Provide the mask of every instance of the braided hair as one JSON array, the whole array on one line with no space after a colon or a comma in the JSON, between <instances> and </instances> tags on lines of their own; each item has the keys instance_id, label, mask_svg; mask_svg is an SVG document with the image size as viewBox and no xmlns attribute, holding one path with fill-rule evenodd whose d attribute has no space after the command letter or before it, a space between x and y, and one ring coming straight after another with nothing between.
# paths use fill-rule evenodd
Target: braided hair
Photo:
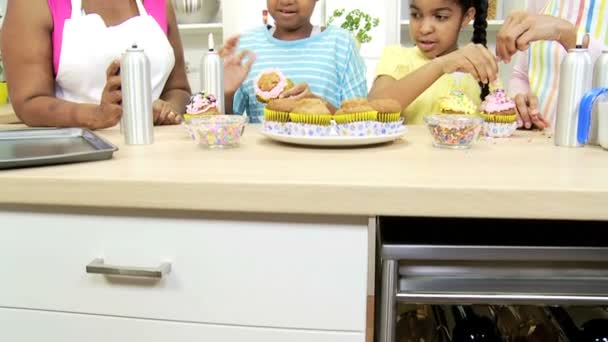
<instances>
[{"instance_id":1,"label":"braided hair","mask_svg":"<svg viewBox=\"0 0 608 342\"><path fill-rule=\"evenodd\" d=\"M487 30L488 0L460 0L459 2L464 12L466 12L469 8L474 7L476 11L474 22L474 29L473 33L472 42L476 44L480 44L487 47ZM489 93L489 85L480 82L481 92L481 98L483 101Z\"/></svg>"}]
</instances>

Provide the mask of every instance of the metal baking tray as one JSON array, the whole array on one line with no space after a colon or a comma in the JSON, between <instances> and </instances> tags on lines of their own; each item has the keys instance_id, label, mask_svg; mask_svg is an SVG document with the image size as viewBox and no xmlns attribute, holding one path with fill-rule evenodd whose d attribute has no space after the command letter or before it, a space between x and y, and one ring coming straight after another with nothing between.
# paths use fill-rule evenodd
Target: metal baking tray
<instances>
[{"instance_id":1,"label":"metal baking tray","mask_svg":"<svg viewBox=\"0 0 608 342\"><path fill-rule=\"evenodd\" d=\"M75 128L46 128L24 129L0 131L0 169L6 169L59 164L82 162L111 159L114 153L118 148L87 129Z\"/></svg>"}]
</instances>

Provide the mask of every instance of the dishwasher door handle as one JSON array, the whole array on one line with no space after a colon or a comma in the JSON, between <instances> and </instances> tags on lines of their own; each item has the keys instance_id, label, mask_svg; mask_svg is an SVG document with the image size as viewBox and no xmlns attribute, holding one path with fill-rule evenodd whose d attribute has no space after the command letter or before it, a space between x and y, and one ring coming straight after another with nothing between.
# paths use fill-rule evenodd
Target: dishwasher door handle
<instances>
[{"instance_id":1,"label":"dishwasher door handle","mask_svg":"<svg viewBox=\"0 0 608 342\"><path fill-rule=\"evenodd\" d=\"M497 304L542 305L580 305L584 306L593 305L608 305L608 296L588 295L554 295L532 294L525 294L511 293L507 294L475 293L447 293L407 292L398 292L396 295L398 301L403 302L421 304L443 304L450 305L485 304Z\"/></svg>"}]
</instances>

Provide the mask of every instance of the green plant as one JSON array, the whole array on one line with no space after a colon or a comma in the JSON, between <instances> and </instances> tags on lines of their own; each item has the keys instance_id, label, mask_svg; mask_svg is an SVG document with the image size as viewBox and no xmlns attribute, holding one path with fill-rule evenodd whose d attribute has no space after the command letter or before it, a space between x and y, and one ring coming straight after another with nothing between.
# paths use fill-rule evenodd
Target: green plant
<instances>
[{"instance_id":1,"label":"green plant","mask_svg":"<svg viewBox=\"0 0 608 342\"><path fill-rule=\"evenodd\" d=\"M370 15L358 9L354 9L347 13L345 9L338 9L333 12L327 23L328 26L332 24L334 20L343 16L346 12L345 18L340 27L352 33L360 44L371 42L372 38L369 34L371 30L379 25L379 18L370 16Z\"/></svg>"}]
</instances>

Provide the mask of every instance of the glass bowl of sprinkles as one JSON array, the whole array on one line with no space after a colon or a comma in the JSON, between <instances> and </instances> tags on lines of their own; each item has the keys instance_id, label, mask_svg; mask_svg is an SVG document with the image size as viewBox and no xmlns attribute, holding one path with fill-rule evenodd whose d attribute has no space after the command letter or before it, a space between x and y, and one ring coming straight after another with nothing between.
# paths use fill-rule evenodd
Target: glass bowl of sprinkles
<instances>
[{"instance_id":1,"label":"glass bowl of sprinkles","mask_svg":"<svg viewBox=\"0 0 608 342\"><path fill-rule=\"evenodd\" d=\"M477 116L452 114L437 114L426 116L424 119L433 138L434 147L454 149L469 149L478 138L483 123L483 119Z\"/></svg>"},{"instance_id":2,"label":"glass bowl of sprinkles","mask_svg":"<svg viewBox=\"0 0 608 342\"><path fill-rule=\"evenodd\" d=\"M217 149L230 148L238 146L248 120L248 116L238 115L210 115L202 117L190 119L189 123L183 123L191 138L201 146L206 148Z\"/></svg>"}]
</instances>

